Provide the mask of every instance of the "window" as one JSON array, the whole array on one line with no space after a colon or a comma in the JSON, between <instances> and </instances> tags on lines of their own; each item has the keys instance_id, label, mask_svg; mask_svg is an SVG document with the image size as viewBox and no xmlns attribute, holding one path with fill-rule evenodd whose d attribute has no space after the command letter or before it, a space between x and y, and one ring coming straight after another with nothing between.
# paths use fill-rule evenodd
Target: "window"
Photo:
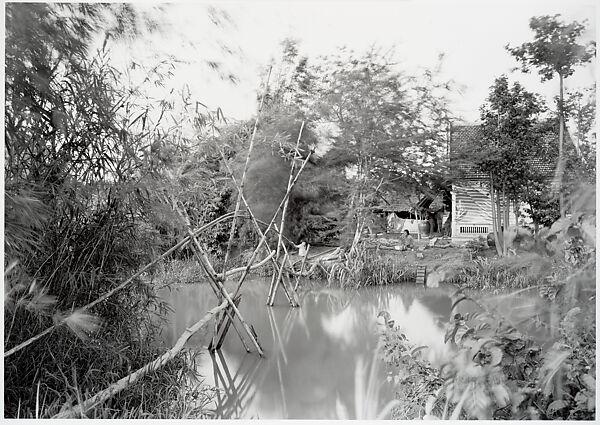
<instances>
[{"instance_id":1,"label":"window","mask_svg":"<svg viewBox=\"0 0 600 425\"><path fill-rule=\"evenodd\" d=\"M487 234L488 232L488 227L486 226L460 226L459 230L461 234L462 233L469 233L473 234L476 233Z\"/></svg>"}]
</instances>

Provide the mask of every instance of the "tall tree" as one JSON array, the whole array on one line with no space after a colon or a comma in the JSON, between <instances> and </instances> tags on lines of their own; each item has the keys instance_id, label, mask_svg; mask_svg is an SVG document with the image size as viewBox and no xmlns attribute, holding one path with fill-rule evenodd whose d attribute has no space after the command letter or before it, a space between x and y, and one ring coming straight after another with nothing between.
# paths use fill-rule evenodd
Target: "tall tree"
<instances>
[{"instance_id":1,"label":"tall tree","mask_svg":"<svg viewBox=\"0 0 600 425\"><path fill-rule=\"evenodd\" d=\"M595 177L596 163L595 165L596 149L596 85L595 84L582 90L572 91L567 91L565 96L564 107L565 121L572 124L571 138L575 146L577 155L580 159L582 168L586 171L586 179L593 183Z\"/></svg>"},{"instance_id":2,"label":"tall tree","mask_svg":"<svg viewBox=\"0 0 600 425\"><path fill-rule=\"evenodd\" d=\"M490 176L490 192L492 196L492 212L494 233L499 254L505 254L507 248L503 243L502 227L507 228L509 220L508 204L523 200L532 180L537 182L544 178L535 167L531 167L530 158L539 157L542 151L543 139L536 130L537 118L543 110L543 104L536 95L527 91L517 82L510 85L508 78L504 75L495 80L494 84L490 87L490 93L485 104L481 108L481 138L465 152L469 160Z\"/></svg>"},{"instance_id":3,"label":"tall tree","mask_svg":"<svg viewBox=\"0 0 600 425\"><path fill-rule=\"evenodd\" d=\"M578 40L585 29L585 25L575 21L567 24L559 20L560 15L531 17L529 26L534 32L534 41L525 43L517 47L506 46L507 50L521 63L523 72L529 72L532 67L537 68L543 82L559 76L559 98L558 105L559 127L559 160L554 183L560 192L564 167L563 147L564 143L564 79L572 75L576 66L589 62L596 55L596 46L594 41L579 45ZM562 216L565 212L562 194L560 200Z\"/></svg>"},{"instance_id":4,"label":"tall tree","mask_svg":"<svg viewBox=\"0 0 600 425\"><path fill-rule=\"evenodd\" d=\"M343 51L336 55L324 59L322 63L313 66L311 74L320 76L315 85L315 101L310 109L314 115L314 121L332 123L334 128L331 147L324 158L328 166L344 169L352 181L349 214L355 217L353 247L358 240L363 226L368 204L374 200L374 188L389 189L407 184L416 185L424 174L435 174L438 161L443 153L443 140L447 111L444 95L448 85L435 83L435 73L427 71L419 79L397 72L397 64L393 64L390 57L373 50L361 56Z\"/></svg>"}]
</instances>

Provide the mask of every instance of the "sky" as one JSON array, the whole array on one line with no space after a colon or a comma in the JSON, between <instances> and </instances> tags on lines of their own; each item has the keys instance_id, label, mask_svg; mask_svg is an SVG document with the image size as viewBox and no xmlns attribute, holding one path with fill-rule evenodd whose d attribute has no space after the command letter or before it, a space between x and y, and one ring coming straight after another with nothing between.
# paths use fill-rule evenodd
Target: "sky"
<instances>
[{"instance_id":1,"label":"sky","mask_svg":"<svg viewBox=\"0 0 600 425\"><path fill-rule=\"evenodd\" d=\"M527 24L532 16L560 14L566 20L587 21L587 30L583 37L584 41L596 38L596 18L598 13L594 0L531 0L475 1L469 0L323 1L232 1L224 0L213 4L206 2L178 2L165 6L162 16L163 30L136 41L113 47L115 60L131 60L151 64L169 55L181 60L168 86L178 89L187 83L194 97L213 110L220 107L228 118L249 119L257 110L257 92L269 61L280 54L280 42L288 36L298 40L301 54L310 57L332 54L342 45L361 53L374 45L387 49L394 46L399 67L410 74L418 74L425 68L435 68L440 54L444 54L440 77L455 83L450 99L451 112L470 124L478 121L480 105L484 102L495 78L504 73L513 81L519 81L530 91L542 94L549 102L558 92L558 80L541 83L538 73L526 74L512 70L519 65L503 46L515 46L531 40L533 36ZM577 69L573 76L565 80L565 89L574 89L592 85L595 79L596 67L591 64ZM233 73L239 79L236 85L221 79L204 64L207 59L220 62L225 73ZM220 26L211 22L208 11L212 9L213 18L224 11L230 19L221 19ZM226 53L222 46L227 46L233 53ZM151 6L139 4L149 11Z\"/></svg>"}]
</instances>

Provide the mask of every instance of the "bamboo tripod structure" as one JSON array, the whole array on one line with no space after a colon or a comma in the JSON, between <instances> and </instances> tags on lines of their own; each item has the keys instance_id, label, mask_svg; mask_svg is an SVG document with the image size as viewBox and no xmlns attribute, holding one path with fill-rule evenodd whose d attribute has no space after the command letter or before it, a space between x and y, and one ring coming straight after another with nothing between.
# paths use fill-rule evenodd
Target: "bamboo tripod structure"
<instances>
[{"instance_id":1,"label":"bamboo tripod structure","mask_svg":"<svg viewBox=\"0 0 600 425\"><path fill-rule=\"evenodd\" d=\"M242 202L248 214L260 239L249 260L247 266L243 271L233 294L234 298L238 297L239 291L252 265L263 246L268 255L263 261L270 260L273 267L273 275L267 299L267 305L272 306L278 288L280 284L291 307L298 307L299 303L295 289L284 271L291 268L285 264L289 262L289 255L283 241L283 228L290 194L301 173L312 155L312 150L303 161L297 173L294 175L296 161L301 157L299 153L299 144L304 125L303 121L297 140L292 161L286 192L264 232L261 227L246 199L243 189L245 183L246 173L253 146L252 139L242 175L242 180L238 183L222 151L220 153L224 163L238 192L238 196L234 218L238 215ZM217 350L221 348L228 330L234 319L228 308L216 323L214 336L209 347L210 350ZM272 230L278 234L277 252L273 252L267 243L268 232ZM233 220L225 260L228 259L234 232L235 219ZM282 211L280 228L274 223L280 210ZM283 258L280 263L280 256L283 251ZM221 280L225 281L226 275Z\"/></svg>"},{"instance_id":2,"label":"bamboo tripod structure","mask_svg":"<svg viewBox=\"0 0 600 425\"><path fill-rule=\"evenodd\" d=\"M223 262L222 273L217 273L210 262L206 251L197 240L184 209L179 207L173 198L172 203L173 209L177 211L187 225L191 248L198 262L208 278L211 288L215 294L219 304L225 299L228 306L216 317L213 337L209 346L210 352L220 349L231 326L234 328L247 352L251 352L243 337L244 332L249 338L260 356L264 355L253 327L244 320L238 308L241 301L240 289L250 270L270 261L273 268L273 273L266 304L272 306L280 284L291 307L299 307L298 298L294 287L289 280L286 270L290 271L293 267L289 264L289 255L283 241L284 226L290 193L314 151L309 152L295 175L296 162L302 158L299 147L304 125L303 120L297 139L293 154L286 192L265 231L262 230L244 195L244 188L261 112L264 102L265 95L263 94L255 121L243 170L241 180L237 181L222 150L218 150L238 193L232 219L227 246ZM242 215L240 211L242 204L250 218L260 239L245 267L226 271L238 220ZM242 273L231 296L225 288L228 275ZM274 253L268 245L267 236L271 229L278 234L277 247ZM254 262L262 247L266 250L267 256L256 265ZM279 227L274 223L281 209L281 222ZM267 93L271 72L269 68L265 91ZM235 317L240 322L241 328L236 324ZM282 261L280 258L282 251L284 253Z\"/></svg>"}]
</instances>

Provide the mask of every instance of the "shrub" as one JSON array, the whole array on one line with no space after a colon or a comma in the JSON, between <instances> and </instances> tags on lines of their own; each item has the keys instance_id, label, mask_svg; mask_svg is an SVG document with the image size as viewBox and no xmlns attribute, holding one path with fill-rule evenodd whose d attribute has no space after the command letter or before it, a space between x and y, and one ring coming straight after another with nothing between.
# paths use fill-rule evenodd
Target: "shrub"
<instances>
[{"instance_id":1,"label":"shrub","mask_svg":"<svg viewBox=\"0 0 600 425\"><path fill-rule=\"evenodd\" d=\"M556 288L549 309L554 318L550 322L558 332L550 347L544 349L531 337L521 332L505 317L458 291L452 307L454 313L447 327L446 342L452 346L452 354L438 370L427 372L429 365L414 357L404 354L412 347L400 337L387 338L383 354L388 363L397 364L397 359L402 357L404 371L413 369L430 375L426 389L431 395L423 404L424 393L411 397L411 414L419 414L424 404L425 418L476 419L578 419L591 420L595 418L596 331L595 314L595 259L592 254L595 249L594 227L595 209L591 207L595 201L595 190L583 187L579 203L572 216L556 223L549 231L551 251L556 253L550 260L537 254L492 261L507 271L518 270L526 277L523 267L528 266L531 275L538 278L543 275ZM471 313L461 313L455 310L459 304L467 300L478 305L478 311ZM520 315L519 320L540 320L537 311ZM486 268L492 268L488 260L481 260Z\"/></svg>"}]
</instances>

